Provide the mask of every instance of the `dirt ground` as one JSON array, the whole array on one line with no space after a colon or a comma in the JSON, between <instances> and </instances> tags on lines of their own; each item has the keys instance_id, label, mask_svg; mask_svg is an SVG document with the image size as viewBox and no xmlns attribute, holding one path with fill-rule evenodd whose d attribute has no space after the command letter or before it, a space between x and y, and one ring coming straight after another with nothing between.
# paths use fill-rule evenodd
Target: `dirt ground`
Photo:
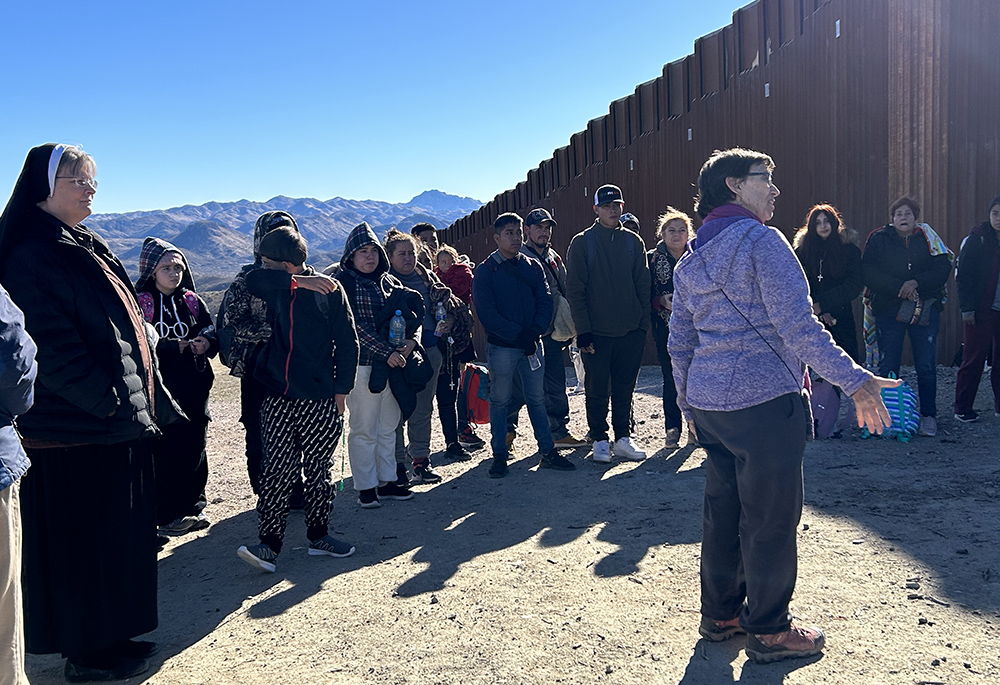
<instances>
[{"instance_id":1,"label":"dirt ground","mask_svg":"<svg viewBox=\"0 0 1000 685\"><path fill-rule=\"evenodd\" d=\"M365 511L357 505L344 444L337 449L335 475L346 479L332 517L332 533L358 546L351 558L307 557L303 515L293 513L275 575L254 570L236 557L237 546L256 542L255 502L246 477L237 383L221 371L213 394L210 436L209 529L169 542L159 560L159 629L148 636L162 645L149 673L131 682L279 684L290 683L682 683L687 685L809 683L1000 683L1000 418L994 418L987 381L975 406L985 415L978 424L962 425L951 419L955 369L939 368L940 436L903 443L850 437L808 444L805 463L806 506L799 529L799 581L791 609L800 621L825 628L829 645L822 657L761 666L745 661L742 637L716 645L698 639L698 575L704 452L689 446L663 450L658 368L646 367L641 374L637 397L638 437L651 454L645 462L597 465L583 449L569 455L580 467L572 473L538 471L531 439L519 435L509 477L489 480L486 450L467 463L432 457L445 481L419 488L415 499ZM29 656L29 676L34 684L64 683L60 658ZM572 431L584 434L583 397L571 397Z\"/></svg>"}]
</instances>

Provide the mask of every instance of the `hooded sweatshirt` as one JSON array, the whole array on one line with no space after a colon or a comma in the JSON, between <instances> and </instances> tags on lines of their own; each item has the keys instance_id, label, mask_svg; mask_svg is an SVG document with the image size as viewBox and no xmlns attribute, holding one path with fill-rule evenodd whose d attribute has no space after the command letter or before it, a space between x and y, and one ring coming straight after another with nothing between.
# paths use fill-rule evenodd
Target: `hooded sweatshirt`
<instances>
[{"instance_id":1,"label":"hooded sweatshirt","mask_svg":"<svg viewBox=\"0 0 1000 685\"><path fill-rule=\"evenodd\" d=\"M813 315L806 278L787 240L776 230L747 215L715 218L710 215L674 271L674 295L668 343L678 395L678 404L687 420L691 418L691 407L709 411L734 411L758 405L785 394L801 392L804 363L851 395L873 376L853 362L848 355L834 345L831 336Z\"/></svg>"}]
</instances>

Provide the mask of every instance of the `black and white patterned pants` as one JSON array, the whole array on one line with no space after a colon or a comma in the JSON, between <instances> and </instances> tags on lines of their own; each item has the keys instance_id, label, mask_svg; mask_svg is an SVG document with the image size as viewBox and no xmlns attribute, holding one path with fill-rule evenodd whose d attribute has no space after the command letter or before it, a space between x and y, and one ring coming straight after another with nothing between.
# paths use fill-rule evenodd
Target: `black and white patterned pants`
<instances>
[{"instance_id":1,"label":"black and white patterned pants","mask_svg":"<svg viewBox=\"0 0 1000 685\"><path fill-rule=\"evenodd\" d=\"M343 430L343 417L338 415L334 398L315 400L267 396L261 406L261 426L263 442L263 454L258 504L259 538L276 552L280 552L289 510L289 502L294 483L299 478L300 464L305 476L305 516L309 541L316 540L326 536L335 493L331 475L334 450Z\"/></svg>"}]
</instances>

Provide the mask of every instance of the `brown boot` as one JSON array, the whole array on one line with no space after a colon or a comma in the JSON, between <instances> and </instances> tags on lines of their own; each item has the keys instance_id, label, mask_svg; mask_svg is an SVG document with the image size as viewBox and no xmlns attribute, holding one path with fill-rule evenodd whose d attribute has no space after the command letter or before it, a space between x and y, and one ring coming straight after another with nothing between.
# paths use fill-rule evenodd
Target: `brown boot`
<instances>
[{"instance_id":1,"label":"brown boot","mask_svg":"<svg viewBox=\"0 0 1000 685\"><path fill-rule=\"evenodd\" d=\"M756 663L769 663L785 659L805 657L819 654L823 649L825 642L825 634L817 627L804 628L792 625L789 630L774 634L747 634L746 655Z\"/></svg>"}]
</instances>

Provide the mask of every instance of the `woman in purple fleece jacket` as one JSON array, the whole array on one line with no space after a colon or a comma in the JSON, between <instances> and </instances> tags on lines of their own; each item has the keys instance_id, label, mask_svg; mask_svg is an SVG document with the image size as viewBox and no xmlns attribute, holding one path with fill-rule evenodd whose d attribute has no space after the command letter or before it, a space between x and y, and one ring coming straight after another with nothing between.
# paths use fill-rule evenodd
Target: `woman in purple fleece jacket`
<instances>
[{"instance_id":1,"label":"woman in purple fleece jacket","mask_svg":"<svg viewBox=\"0 0 1000 685\"><path fill-rule=\"evenodd\" d=\"M707 453L701 570L702 618L699 633L715 642L746 632L748 657L759 663L820 653L826 639L820 629L793 626L788 608L795 583L797 566L796 533L803 502L802 461L811 420L801 399L806 364L854 397L859 424L877 432L891 423L879 390L899 383L875 377L854 363L813 315L806 278L788 242L778 231L763 224L772 218L778 190L770 178L775 164L768 155L748 150L734 149L714 153L700 170L697 212L705 221L674 270L674 295L668 344L680 407Z\"/></svg>"}]
</instances>

